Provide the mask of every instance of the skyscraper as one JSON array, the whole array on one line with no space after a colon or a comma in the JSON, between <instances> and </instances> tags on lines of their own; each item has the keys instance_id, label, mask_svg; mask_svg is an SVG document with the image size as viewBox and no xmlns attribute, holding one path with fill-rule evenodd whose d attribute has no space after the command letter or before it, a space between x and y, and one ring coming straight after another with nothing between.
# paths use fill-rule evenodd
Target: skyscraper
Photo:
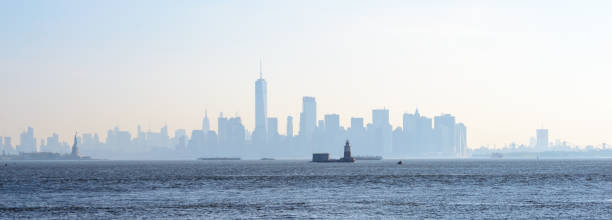
<instances>
[{"instance_id":1,"label":"skyscraper","mask_svg":"<svg viewBox=\"0 0 612 220\"><path fill-rule=\"evenodd\" d=\"M238 156L242 153L243 147L244 145L246 132L241 122L241 117L236 117L228 118L223 116L221 113L218 119L218 142L220 149L223 149L222 153L227 155Z\"/></svg>"},{"instance_id":2,"label":"skyscraper","mask_svg":"<svg viewBox=\"0 0 612 220\"><path fill-rule=\"evenodd\" d=\"M300 136L309 137L307 138L312 137L312 136L315 130L317 121L316 116L316 102L314 97L310 97L306 96L304 97L303 98L303 107L302 111L300 115L300 127L299 134Z\"/></svg>"},{"instance_id":3,"label":"skyscraper","mask_svg":"<svg viewBox=\"0 0 612 220\"><path fill-rule=\"evenodd\" d=\"M369 153L367 147L368 149L368 140L366 136L366 131L364 125L364 119L360 117L352 117L350 121L350 127L347 132L348 138L351 142L354 152L358 152L358 154L364 155Z\"/></svg>"},{"instance_id":4,"label":"skyscraper","mask_svg":"<svg viewBox=\"0 0 612 220\"><path fill-rule=\"evenodd\" d=\"M271 117L269 118L268 119L268 136L269 138L278 136L278 119L275 117Z\"/></svg>"},{"instance_id":5,"label":"skyscraper","mask_svg":"<svg viewBox=\"0 0 612 220\"><path fill-rule=\"evenodd\" d=\"M17 146L17 151L20 152L30 153L31 152L39 152L36 139L34 137L34 131L32 127L28 127L26 131L22 132L20 135L20 145Z\"/></svg>"},{"instance_id":6,"label":"skyscraper","mask_svg":"<svg viewBox=\"0 0 612 220\"><path fill-rule=\"evenodd\" d=\"M449 114L442 114L442 115L434 117L434 132L435 138L437 142L437 151L439 152L450 153L454 151L455 147L455 117Z\"/></svg>"},{"instance_id":7,"label":"skyscraper","mask_svg":"<svg viewBox=\"0 0 612 220\"><path fill-rule=\"evenodd\" d=\"M4 138L4 145L5 149L15 150L16 149L13 149L12 141L11 137L7 136L5 137Z\"/></svg>"},{"instance_id":8,"label":"skyscraper","mask_svg":"<svg viewBox=\"0 0 612 220\"><path fill-rule=\"evenodd\" d=\"M339 119L339 115L337 114L328 114L324 116L325 124L325 128L327 133L334 134L338 132L339 132L340 128Z\"/></svg>"},{"instance_id":9,"label":"skyscraper","mask_svg":"<svg viewBox=\"0 0 612 220\"><path fill-rule=\"evenodd\" d=\"M536 132L536 136L537 138L536 143L536 147L539 149L546 149L548 146L548 130L546 129L537 129Z\"/></svg>"},{"instance_id":10,"label":"skyscraper","mask_svg":"<svg viewBox=\"0 0 612 220\"><path fill-rule=\"evenodd\" d=\"M286 126L287 124L286 132L286 136L289 138L293 137L293 117L291 116L289 116L287 117L287 121Z\"/></svg>"},{"instance_id":11,"label":"skyscraper","mask_svg":"<svg viewBox=\"0 0 612 220\"><path fill-rule=\"evenodd\" d=\"M391 144L392 136L391 138L392 131L392 127L389 121L389 109L373 109L372 112L372 127L374 130L374 144L379 145L383 149L379 149L379 153L391 153L392 149L392 142Z\"/></svg>"},{"instance_id":12,"label":"skyscraper","mask_svg":"<svg viewBox=\"0 0 612 220\"><path fill-rule=\"evenodd\" d=\"M255 83L255 128L253 132L253 141L260 144L265 143L267 135L267 118L268 120L267 113L267 82L262 78L261 61L260 63L260 74L259 78Z\"/></svg>"},{"instance_id":13,"label":"skyscraper","mask_svg":"<svg viewBox=\"0 0 612 220\"><path fill-rule=\"evenodd\" d=\"M364 119L359 117L352 117L351 119L351 123L350 130L357 130L361 131L364 130Z\"/></svg>"},{"instance_id":14,"label":"skyscraper","mask_svg":"<svg viewBox=\"0 0 612 220\"><path fill-rule=\"evenodd\" d=\"M466 126L462 123L457 123L455 127L455 136L456 140L455 147L455 152L457 156L461 157L465 156L465 152L467 147L467 142L466 135L467 131Z\"/></svg>"}]
</instances>

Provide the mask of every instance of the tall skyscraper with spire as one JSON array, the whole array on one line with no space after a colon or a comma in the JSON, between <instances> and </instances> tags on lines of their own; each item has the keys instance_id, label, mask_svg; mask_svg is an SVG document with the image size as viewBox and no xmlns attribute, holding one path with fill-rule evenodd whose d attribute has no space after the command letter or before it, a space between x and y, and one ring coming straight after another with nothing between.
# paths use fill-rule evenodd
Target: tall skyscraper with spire
<instances>
[{"instance_id":1,"label":"tall skyscraper with spire","mask_svg":"<svg viewBox=\"0 0 612 220\"><path fill-rule=\"evenodd\" d=\"M267 136L267 121L268 117L267 112L267 82L263 79L262 74L262 65L260 59L260 64L259 79L255 83L255 128L253 132L253 139L254 143L262 144L266 142Z\"/></svg>"}]
</instances>

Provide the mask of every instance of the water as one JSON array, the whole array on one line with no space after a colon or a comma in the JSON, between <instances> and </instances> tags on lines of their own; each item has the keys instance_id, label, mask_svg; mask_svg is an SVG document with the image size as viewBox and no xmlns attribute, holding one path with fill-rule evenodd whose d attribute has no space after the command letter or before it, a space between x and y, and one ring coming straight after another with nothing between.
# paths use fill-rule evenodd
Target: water
<instances>
[{"instance_id":1,"label":"water","mask_svg":"<svg viewBox=\"0 0 612 220\"><path fill-rule=\"evenodd\" d=\"M587 218L612 219L612 160L405 160L403 165L398 165L393 160L380 161L359 161L353 164L339 163L310 163L306 161L107 161L11 162L0 168L0 218L213 218L345 218L449 218Z\"/></svg>"}]
</instances>

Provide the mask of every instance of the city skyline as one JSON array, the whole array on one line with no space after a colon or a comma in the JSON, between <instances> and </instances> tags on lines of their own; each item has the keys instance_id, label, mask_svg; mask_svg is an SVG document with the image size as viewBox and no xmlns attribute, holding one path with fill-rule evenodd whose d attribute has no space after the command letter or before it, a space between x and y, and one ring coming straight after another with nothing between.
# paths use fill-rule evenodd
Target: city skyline
<instances>
[{"instance_id":1,"label":"city skyline","mask_svg":"<svg viewBox=\"0 0 612 220\"><path fill-rule=\"evenodd\" d=\"M389 110L385 107L382 109L372 109L372 117L350 116L341 117L345 120L340 120L341 116L335 113L325 114L317 113L317 109L316 98L311 96L302 96L302 109L298 116L298 127L291 125L292 130L291 134L311 136L319 126L323 126L319 123L328 123L328 117L333 116L338 126L348 132L352 127L355 119L361 120L362 125L364 128L368 125L381 126L373 124L377 116L379 117L378 121L387 121L389 125L388 130L389 130L387 139L391 139L391 131L397 128L405 132L409 130L406 126L407 121L417 120L421 117L418 107L413 115L408 112L402 113L402 122L398 125L391 124ZM272 117L268 117L267 110L267 81L263 78L262 63L260 59L258 77L255 82L254 102L255 122L251 131L245 124L243 118L237 113L228 117L227 120L234 118L240 120L240 124L246 133L245 138L249 138L250 144L261 145L265 145L270 134L269 122L274 120L274 130L277 135L282 135L286 136L289 128L287 122L283 126L287 128L284 133L279 130L278 116ZM467 144L466 137L458 141L462 142L463 149L476 149L484 147L492 149L500 149L507 147L508 143L534 147L539 150L546 149L546 147L552 145L553 142L548 140L548 130L541 127L535 130L537 135L526 137L524 142L513 140L498 146L488 144L476 146ZM175 136L167 136L174 138L178 132L193 131L193 132L202 131L203 133L184 135L189 138L195 135L204 135L210 131L219 132L218 123L210 123L208 116L208 110L205 108L199 129L175 128L174 132ZM50 136L40 136L40 144L36 138L32 139L32 143L26 142L25 145L31 145L39 151L41 146L48 145L50 139L55 146L65 145L71 140L70 135L66 140L59 138L58 132L52 132ZM153 132L150 127L145 131L141 129L141 124L136 124L134 133L131 127L121 127L117 125L113 126L109 131L120 128L124 131L138 135L142 133L149 133ZM86 135L95 135L101 142L106 143L104 140L108 140L108 135L104 136L105 132L94 132L85 132ZM424 118L430 121L420 122L414 121L415 125L420 126L419 124L425 123L432 128L436 127L436 122L430 118ZM27 135L32 136L32 126L28 125L23 132L21 130L19 136ZM440 113L434 117L437 118L452 117L452 123L454 123L454 116L446 113ZM391 153L391 143L381 143L386 153ZM258 126L264 131L259 140L255 131ZM590 146L600 144L607 145L606 141L601 143L588 143L580 146ZM161 128L163 134L164 130L168 134L168 126L166 121ZM458 123L460 130L465 133L465 125L462 123ZM546 139L542 142L541 140L542 132L545 132ZM225 118L227 114L224 117L224 112L219 112L219 118ZM558 141L568 142L560 137L553 140ZM14 140L12 136L4 136L5 139ZM369 119L371 123L364 123L364 119ZM135 141L141 136L133 136ZM416 117L416 119L408 119L405 117ZM534 138L537 139L537 143L533 145ZM579 146L574 143L569 143L572 146ZM14 141L13 147L19 146ZM287 115L292 119L293 115ZM310 112L305 115L304 112Z\"/></svg>"},{"instance_id":2,"label":"city skyline","mask_svg":"<svg viewBox=\"0 0 612 220\"><path fill-rule=\"evenodd\" d=\"M350 116L350 127L343 126L340 122L341 114L318 114L316 97L302 96L302 110L299 115L299 128L297 136L293 136L293 116L287 116L287 129L284 135L278 131L278 117L267 117L267 83L263 76L260 60L259 78L255 80L255 119L254 131L249 131L245 126L240 116L226 116L221 112L217 118L217 130L212 129L207 109L203 113L200 129L187 130L182 128L176 128L172 137L167 125L163 126L159 132L143 131L141 125L137 125L137 133L133 136L130 131L122 130L117 126L108 131L105 140L96 133L85 133L81 136L74 135L74 144L82 144L86 152L101 157L118 158L128 158L132 157L147 158L163 157L167 159L203 156L229 156L248 157L267 156L290 157L301 157L309 153L334 151L339 142L351 140L357 151L364 155L377 155L407 157L455 157L460 158L471 157L474 152L479 157L484 152L498 149L507 152L516 152L577 151L579 146L557 139L554 143L549 141L549 130L542 128L536 129L536 137L530 137L528 145L514 142L501 148L482 146L469 148L466 125L450 114L441 114L431 117L423 116L417 108L414 113L403 113L402 118L402 125L394 127L389 121L390 111L386 108L371 110L371 121L366 123L363 117ZM3 154L38 152L68 153L69 148L67 142L61 142L57 133L45 138L41 138L38 144L33 127L29 127L19 135L19 144L12 145L11 137L1 137L0 147ZM599 146L603 150L610 150L605 142ZM593 151L593 144L585 147Z\"/></svg>"},{"instance_id":3,"label":"city skyline","mask_svg":"<svg viewBox=\"0 0 612 220\"><path fill-rule=\"evenodd\" d=\"M182 128L189 130L200 128L200 121L205 108L214 118L222 111L228 116L240 115L247 130L253 131L255 122L253 83L260 56L264 58L266 79L275 86L267 88L268 116L278 118L278 128L286 128L286 116L293 116L294 134L298 131L301 96L317 97L318 115L341 113L340 124L348 128L352 116L371 120L369 110L377 108L388 108L392 127L401 126L403 113L411 113L418 108L423 115L434 116L444 113L451 113L468 125L469 146L502 146L511 142L528 143L534 128L544 127L550 129L550 140L563 139L579 145L599 144L612 142L607 130L612 120L612 105L606 101L610 95L608 53L611 47L607 1L599 5L560 1L520 2L450 1L446 3L389 1L384 4L357 2L296 3L268 1L258 4L250 2L187 2L169 7L169 3L149 2L144 9L134 2L129 5L58 1L54 3L2 2L0 22L7 29L0 37L4 50L0 51L2 70L0 135L17 138L22 130L32 125L43 138L57 133L62 141L68 142L75 131L90 133L95 132L105 138L107 129L117 126L136 134L136 124L153 131L167 124L171 130Z\"/></svg>"},{"instance_id":4,"label":"city skyline","mask_svg":"<svg viewBox=\"0 0 612 220\"><path fill-rule=\"evenodd\" d=\"M139 0L117 1L93 0L0 0L0 219L359 219L612 219L612 101L612 0L528 0L407 0Z\"/></svg>"},{"instance_id":5,"label":"city skyline","mask_svg":"<svg viewBox=\"0 0 612 220\"><path fill-rule=\"evenodd\" d=\"M443 114L430 118L420 115L418 108L414 114L403 113L403 127L398 126L394 129L389 120L389 109L371 109L371 122L366 124L363 117L350 116L351 126L346 128L340 124L341 114L317 114L317 102L315 97L306 96L302 97L302 112L300 112L298 136L293 136L292 116L287 116L287 130L285 135L278 133L278 118L267 116L267 83L262 74L262 65L260 60L259 78L255 82L255 129L251 132L245 128L242 118L238 116L228 117L220 112L217 121L217 130L212 130L206 109L199 129L193 129L190 136L189 131L181 128L176 129L172 137L166 124L159 132L143 131L141 125L137 125L137 132L134 137L129 131L122 130L117 126L107 132L106 139L101 139L98 133L84 133L82 137L75 135L71 155L80 155L75 147L79 143L83 148L83 152L97 157L112 158L162 158L167 159L204 156L263 157L303 157L308 154L319 152L334 152L338 143L351 140L356 151L364 155L426 157L441 157L462 158L468 156L467 150L466 126L462 123L457 123L455 117L449 114ZM16 154L42 152L67 153L68 143L59 141L59 135L55 133L46 139L41 138L39 144L31 126L25 132L20 133L19 144L14 146L10 142L10 137L3 138L9 140L6 145L0 142L2 154Z\"/></svg>"}]
</instances>

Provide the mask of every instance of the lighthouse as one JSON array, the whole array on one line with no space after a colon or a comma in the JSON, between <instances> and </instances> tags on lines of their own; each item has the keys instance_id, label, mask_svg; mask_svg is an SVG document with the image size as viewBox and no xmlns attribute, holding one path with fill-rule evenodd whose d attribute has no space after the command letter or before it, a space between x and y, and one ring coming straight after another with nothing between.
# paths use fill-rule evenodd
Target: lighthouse
<instances>
[{"instance_id":1,"label":"lighthouse","mask_svg":"<svg viewBox=\"0 0 612 220\"><path fill-rule=\"evenodd\" d=\"M347 139L344 148L344 157L340 159L340 161L345 162L354 162L355 160L351 155L351 148L350 144L348 140Z\"/></svg>"}]
</instances>

